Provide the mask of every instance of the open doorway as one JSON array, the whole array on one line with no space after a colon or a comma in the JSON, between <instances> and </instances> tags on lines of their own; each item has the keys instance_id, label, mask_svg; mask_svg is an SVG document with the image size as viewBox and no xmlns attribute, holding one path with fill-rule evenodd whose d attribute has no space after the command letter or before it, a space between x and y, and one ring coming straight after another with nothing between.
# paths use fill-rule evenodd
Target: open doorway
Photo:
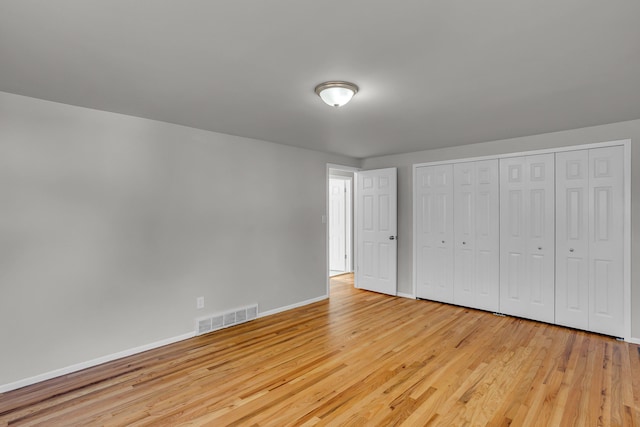
<instances>
[{"instance_id":1,"label":"open doorway","mask_svg":"<svg viewBox=\"0 0 640 427\"><path fill-rule=\"evenodd\" d=\"M345 176L353 173L340 171L340 175L331 174L329 180L329 201L328 218L329 240L329 273L330 277L354 271L353 270L352 255L352 201L353 176Z\"/></svg>"},{"instance_id":2,"label":"open doorway","mask_svg":"<svg viewBox=\"0 0 640 427\"><path fill-rule=\"evenodd\" d=\"M327 294L330 294L330 278L354 272L354 184L356 168L329 164L327 168L326 220L327 240Z\"/></svg>"}]
</instances>

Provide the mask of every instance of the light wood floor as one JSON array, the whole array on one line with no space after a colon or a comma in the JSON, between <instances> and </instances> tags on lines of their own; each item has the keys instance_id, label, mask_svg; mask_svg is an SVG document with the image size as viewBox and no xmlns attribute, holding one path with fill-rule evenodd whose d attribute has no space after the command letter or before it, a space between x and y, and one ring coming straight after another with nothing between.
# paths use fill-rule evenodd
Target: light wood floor
<instances>
[{"instance_id":1,"label":"light wood floor","mask_svg":"<svg viewBox=\"0 0 640 427\"><path fill-rule=\"evenodd\" d=\"M436 425L593 426L640 425L640 354L638 347L599 335L437 303L392 297L353 289L351 275L333 278L331 299L137 355L64 377L0 395L0 425L183 425L381 425Z\"/></svg>"}]
</instances>

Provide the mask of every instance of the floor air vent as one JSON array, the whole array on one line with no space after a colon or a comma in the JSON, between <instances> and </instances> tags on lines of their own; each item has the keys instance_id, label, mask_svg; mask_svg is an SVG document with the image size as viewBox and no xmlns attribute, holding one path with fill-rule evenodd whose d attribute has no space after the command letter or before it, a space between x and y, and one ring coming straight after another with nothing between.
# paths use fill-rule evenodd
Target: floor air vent
<instances>
[{"instance_id":1,"label":"floor air vent","mask_svg":"<svg viewBox=\"0 0 640 427\"><path fill-rule=\"evenodd\" d=\"M242 323L252 320L257 318L257 305L251 305L243 308L199 318L196 321L196 334L199 335Z\"/></svg>"}]
</instances>

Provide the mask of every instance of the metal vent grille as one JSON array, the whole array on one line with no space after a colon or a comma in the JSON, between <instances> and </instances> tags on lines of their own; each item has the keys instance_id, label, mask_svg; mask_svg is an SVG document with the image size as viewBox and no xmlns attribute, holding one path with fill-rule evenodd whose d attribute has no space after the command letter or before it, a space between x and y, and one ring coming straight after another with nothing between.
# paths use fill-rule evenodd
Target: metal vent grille
<instances>
[{"instance_id":1,"label":"metal vent grille","mask_svg":"<svg viewBox=\"0 0 640 427\"><path fill-rule=\"evenodd\" d=\"M253 320L257 318L258 309L257 305L251 305L243 308L215 314L208 316L196 319L196 335L200 335L217 330Z\"/></svg>"}]
</instances>

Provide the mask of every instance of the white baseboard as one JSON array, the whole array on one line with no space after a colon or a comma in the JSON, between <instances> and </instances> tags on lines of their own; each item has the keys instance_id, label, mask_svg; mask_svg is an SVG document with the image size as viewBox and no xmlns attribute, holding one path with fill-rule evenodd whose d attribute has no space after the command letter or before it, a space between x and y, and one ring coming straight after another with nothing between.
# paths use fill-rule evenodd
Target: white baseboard
<instances>
[{"instance_id":1,"label":"white baseboard","mask_svg":"<svg viewBox=\"0 0 640 427\"><path fill-rule=\"evenodd\" d=\"M196 331L133 348L69 366L10 383L4 384L0 384L0 393L5 393L20 388L37 383L92 367L115 360L140 353L194 337ZM324 295L319 297L303 301L297 303L267 311L258 314L258 318L264 317L320 301L327 299L329 295Z\"/></svg>"},{"instance_id":2,"label":"white baseboard","mask_svg":"<svg viewBox=\"0 0 640 427\"><path fill-rule=\"evenodd\" d=\"M0 394L30 385L75 372L125 357L188 339L196 335L194 331L189 333L148 344L97 358L89 361L83 362L31 377L6 384L0 384Z\"/></svg>"},{"instance_id":3,"label":"white baseboard","mask_svg":"<svg viewBox=\"0 0 640 427\"><path fill-rule=\"evenodd\" d=\"M282 312L303 306L324 300L330 297L327 295L322 295L322 296L303 301L286 306L262 312L258 314L258 318L264 317Z\"/></svg>"},{"instance_id":4,"label":"white baseboard","mask_svg":"<svg viewBox=\"0 0 640 427\"><path fill-rule=\"evenodd\" d=\"M640 339L634 338L629 338L625 340L625 341L629 343L640 345Z\"/></svg>"},{"instance_id":5,"label":"white baseboard","mask_svg":"<svg viewBox=\"0 0 640 427\"><path fill-rule=\"evenodd\" d=\"M407 298L412 299L416 299L415 295L411 294L404 293L398 292L397 295L399 297Z\"/></svg>"}]
</instances>

